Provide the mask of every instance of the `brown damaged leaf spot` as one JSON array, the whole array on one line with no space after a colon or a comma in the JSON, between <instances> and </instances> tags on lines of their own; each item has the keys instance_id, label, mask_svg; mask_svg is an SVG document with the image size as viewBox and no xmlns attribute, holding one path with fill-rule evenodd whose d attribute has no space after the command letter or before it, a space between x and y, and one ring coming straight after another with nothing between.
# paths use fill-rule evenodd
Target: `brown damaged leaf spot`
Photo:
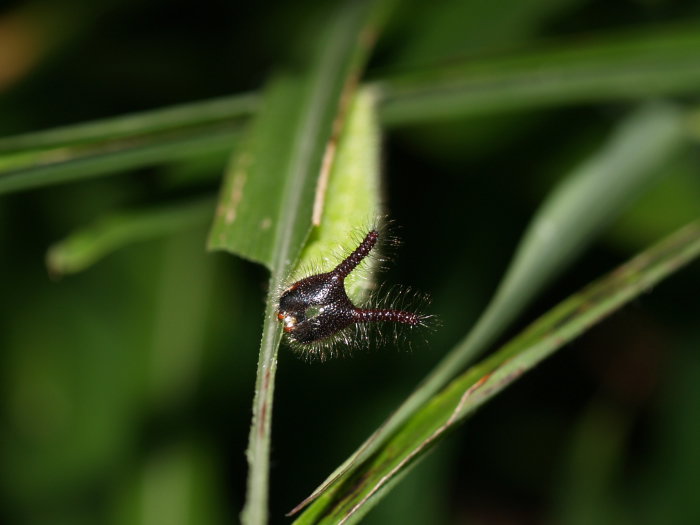
<instances>
[{"instance_id":1,"label":"brown damaged leaf spot","mask_svg":"<svg viewBox=\"0 0 700 525\"><path fill-rule=\"evenodd\" d=\"M358 495L369 486L368 484L374 472L378 470L381 471L383 465L379 465L377 468L367 471L358 476L356 480L350 480L349 483L351 487L347 492L341 491L343 497L338 499L338 504L337 506L338 512L337 514L345 516L344 520L351 515L353 511L352 502L355 498ZM388 459L384 464L389 463Z\"/></svg>"},{"instance_id":2,"label":"brown damaged leaf spot","mask_svg":"<svg viewBox=\"0 0 700 525\"><path fill-rule=\"evenodd\" d=\"M506 386L515 381L524 374L527 369L526 367L521 367L514 370L489 387L481 390L480 393L483 398L488 398L495 394L499 392Z\"/></svg>"},{"instance_id":3,"label":"brown damaged leaf spot","mask_svg":"<svg viewBox=\"0 0 700 525\"><path fill-rule=\"evenodd\" d=\"M258 422L258 437L262 439L266 434L265 430L268 424L267 419L267 411L268 407L266 403L263 403L261 407L260 418ZM264 375L262 388L260 389L265 390L269 388L271 375L270 368L267 368Z\"/></svg>"},{"instance_id":4,"label":"brown damaged leaf spot","mask_svg":"<svg viewBox=\"0 0 700 525\"><path fill-rule=\"evenodd\" d=\"M612 273L603 281L595 283L583 290L579 295L582 302L568 312L559 317L547 331L551 333L556 332L561 328L565 326L578 317L583 315L607 298L626 288L630 282L636 280L640 268L630 264L619 268ZM643 264L650 262L650 259L646 259Z\"/></svg>"},{"instance_id":5,"label":"brown damaged leaf spot","mask_svg":"<svg viewBox=\"0 0 700 525\"><path fill-rule=\"evenodd\" d=\"M349 76L342 90L338 106L338 111L332 125L332 130L324 152L313 204L312 223L316 226L320 226L325 200L326 192L330 175L335 158L338 144L342 132L353 95L356 91L359 80L359 72L356 72Z\"/></svg>"},{"instance_id":6,"label":"brown damaged leaf spot","mask_svg":"<svg viewBox=\"0 0 700 525\"><path fill-rule=\"evenodd\" d=\"M231 179L230 190L230 195L224 207L217 210L219 214L223 216L226 223L230 224L235 221L238 207L243 197L243 194L248 175L248 171L252 161L251 155L247 153L242 153L235 162L234 173Z\"/></svg>"},{"instance_id":7,"label":"brown damaged leaf spot","mask_svg":"<svg viewBox=\"0 0 700 525\"><path fill-rule=\"evenodd\" d=\"M379 35L378 27L374 24L371 24L364 28L360 35L359 42L360 40L360 45L366 49L370 49L374 47Z\"/></svg>"}]
</instances>

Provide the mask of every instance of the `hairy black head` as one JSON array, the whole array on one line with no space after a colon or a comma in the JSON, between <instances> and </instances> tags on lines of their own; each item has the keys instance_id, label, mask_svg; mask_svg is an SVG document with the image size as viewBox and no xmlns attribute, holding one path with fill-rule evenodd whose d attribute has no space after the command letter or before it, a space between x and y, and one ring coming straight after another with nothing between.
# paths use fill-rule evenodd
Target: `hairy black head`
<instances>
[{"instance_id":1,"label":"hairy black head","mask_svg":"<svg viewBox=\"0 0 700 525\"><path fill-rule=\"evenodd\" d=\"M309 276L297 282L284 292L279 301L279 312L278 317L284 322L285 330L293 340L302 343L307 343L327 338L352 324L355 320L355 307L347 295L344 285L344 278L333 272Z\"/></svg>"},{"instance_id":2,"label":"hairy black head","mask_svg":"<svg viewBox=\"0 0 700 525\"><path fill-rule=\"evenodd\" d=\"M370 252L375 245L379 234L376 230L371 230L355 250L330 272L313 275L297 281L284 291L279 300L278 317L284 324L284 331L293 342L304 344L310 344L328 339L354 324L361 323L390 322L415 326L421 323L424 318L417 314L400 310L384 309L364 309L356 307L348 296L344 284L346 278Z\"/></svg>"}]
</instances>

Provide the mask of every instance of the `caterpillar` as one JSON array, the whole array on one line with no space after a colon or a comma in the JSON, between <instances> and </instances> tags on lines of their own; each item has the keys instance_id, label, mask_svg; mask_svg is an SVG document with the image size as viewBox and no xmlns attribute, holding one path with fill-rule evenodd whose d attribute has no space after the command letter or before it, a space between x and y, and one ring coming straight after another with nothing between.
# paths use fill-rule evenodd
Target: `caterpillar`
<instances>
[{"instance_id":1,"label":"caterpillar","mask_svg":"<svg viewBox=\"0 0 700 525\"><path fill-rule=\"evenodd\" d=\"M357 338L367 341L368 325L391 323L395 325L406 325L410 327L425 326L430 316L398 308L360 307L355 304L348 295L345 286L345 280L370 253L376 245L380 235L378 230L372 229L364 237L360 244L331 271L308 276L293 283L281 294L277 311L277 317L283 325L283 330L294 349L310 358L317 357L324 359L339 342L347 346L358 346Z\"/></svg>"}]
</instances>

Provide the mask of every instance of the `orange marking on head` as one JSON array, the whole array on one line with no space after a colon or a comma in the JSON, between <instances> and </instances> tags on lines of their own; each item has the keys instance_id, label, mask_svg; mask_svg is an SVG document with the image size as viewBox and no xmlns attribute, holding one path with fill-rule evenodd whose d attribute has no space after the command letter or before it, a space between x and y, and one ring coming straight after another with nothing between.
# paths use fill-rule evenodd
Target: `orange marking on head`
<instances>
[{"instance_id":1,"label":"orange marking on head","mask_svg":"<svg viewBox=\"0 0 700 525\"><path fill-rule=\"evenodd\" d=\"M478 388L482 385L489 379L492 374L493 373L488 373L477 381L473 386L472 388Z\"/></svg>"}]
</instances>

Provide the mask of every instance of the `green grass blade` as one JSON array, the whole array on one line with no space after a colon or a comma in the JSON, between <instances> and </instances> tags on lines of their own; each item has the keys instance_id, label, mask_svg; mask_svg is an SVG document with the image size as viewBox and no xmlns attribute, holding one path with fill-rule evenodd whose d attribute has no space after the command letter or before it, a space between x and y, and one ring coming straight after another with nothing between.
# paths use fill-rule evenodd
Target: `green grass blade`
<instances>
[{"instance_id":1,"label":"green grass blade","mask_svg":"<svg viewBox=\"0 0 700 525\"><path fill-rule=\"evenodd\" d=\"M531 300L589 244L593 237L615 218L628 203L660 173L657 168L676 151L683 138L684 118L675 107L660 103L645 105L622 123L605 146L595 155L566 177L545 202L527 230L510 266L492 301L463 342L443 359L422 383L361 447L328 477L326 481L292 512L298 511L343 477L347 477L353 467L371 455L395 430L476 356L496 340Z\"/></svg>"},{"instance_id":2,"label":"green grass blade","mask_svg":"<svg viewBox=\"0 0 700 525\"><path fill-rule=\"evenodd\" d=\"M627 205L654 181L663 175L662 166L679 148L684 141L684 116L676 107L661 103L650 103L640 108L621 123L603 148L567 176L545 201L525 233L504 278L490 303L469 336L468 351L458 355L444 368L454 372L493 342L535 296L565 268L593 239L600 232L618 216Z\"/></svg>"},{"instance_id":3,"label":"green grass blade","mask_svg":"<svg viewBox=\"0 0 700 525\"><path fill-rule=\"evenodd\" d=\"M0 138L0 153L7 153L69 147L84 144L97 143L110 140L129 139L166 132L171 133L178 130L195 129L222 123L230 124L235 120L244 121L256 113L259 107L258 94L251 93L167 107L95 121L60 127L32 133Z\"/></svg>"},{"instance_id":4,"label":"green grass blade","mask_svg":"<svg viewBox=\"0 0 700 525\"><path fill-rule=\"evenodd\" d=\"M263 108L241 148L232 158L225 174L217 211L208 240L209 249L220 249L263 264L270 269L274 267L280 237L294 237L289 240L297 247L302 244L310 226L310 211L315 185L312 174L318 174L322 152L321 147L309 148L311 137L326 136L328 131L319 129L323 122L327 128L332 105L330 101L320 100L325 104L321 111L316 109L308 94L314 88L306 78L278 77L267 88ZM304 227L299 227L284 214L291 214L290 208L294 210L294 219L297 214L306 214ZM304 120L310 109L300 104L299 100L305 100L318 114ZM293 194L294 202L286 202ZM332 93L323 93L331 99Z\"/></svg>"},{"instance_id":5,"label":"green grass blade","mask_svg":"<svg viewBox=\"0 0 700 525\"><path fill-rule=\"evenodd\" d=\"M295 522L300 525L349 523L356 521L355 514L378 502L384 487L423 456L426 452L479 407L540 362L632 299L640 295L700 255L700 221L696 221L638 255L628 262L558 305L540 318L490 357L461 374L411 416L386 443L331 491L324 494Z\"/></svg>"},{"instance_id":6,"label":"green grass blade","mask_svg":"<svg viewBox=\"0 0 700 525\"><path fill-rule=\"evenodd\" d=\"M50 247L47 254L46 260L49 273L55 276L59 276L84 270L109 254L131 243L160 237L182 230L205 225L211 218L214 212L215 201L211 197L194 201L151 209L114 214L99 220L94 224L73 233L63 240Z\"/></svg>"},{"instance_id":7,"label":"green grass blade","mask_svg":"<svg viewBox=\"0 0 700 525\"><path fill-rule=\"evenodd\" d=\"M475 59L448 67L412 72L379 80L383 122L389 125L404 125L428 120L461 118L517 109L612 100L636 100L667 94L696 93L700 85L700 26L693 25L685 27L671 27L610 38L590 39L579 45L563 43L541 51L488 59Z\"/></svg>"},{"instance_id":8,"label":"green grass blade","mask_svg":"<svg viewBox=\"0 0 700 525\"><path fill-rule=\"evenodd\" d=\"M411 13L408 32L411 36L395 52L394 64L405 69L419 65L428 66L437 60L444 61L467 55L473 56L479 52L491 52L495 49L516 49L540 34L550 20L556 19L581 4L583 0L562 0L555 2L548 0L501 0L497 2L469 2L449 1L431 4L423 3L410 4L407 8Z\"/></svg>"},{"instance_id":9,"label":"green grass blade","mask_svg":"<svg viewBox=\"0 0 700 525\"><path fill-rule=\"evenodd\" d=\"M271 271L269 294L265 314L248 451L249 471L247 497L242 517L245 524L262 524L267 522L270 435L273 393L281 331L275 315L277 291L298 256L311 227L313 206L318 182L333 165L328 161L329 147L334 148L349 104L387 6L386 2L348 2L339 9L319 43L319 56L308 76L300 79L281 79L274 84L265 100L265 107L244 148L231 163L222 191L216 217L210 232L209 249L223 249L265 264Z\"/></svg>"},{"instance_id":10,"label":"green grass blade","mask_svg":"<svg viewBox=\"0 0 700 525\"><path fill-rule=\"evenodd\" d=\"M241 131L236 125L218 123L201 129L167 133L158 133L141 137L108 140L82 145L43 149L0 155L0 194L24 190L122 172L131 169L208 155L224 155L232 150Z\"/></svg>"},{"instance_id":11,"label":"green grass blade","mask_svg":"<svg viewBox=\"0 0 700 525\"><path fill-rule=\"evenodd\" d=\"M696 25L685 28L668 28L578 44L559 45L556 49L506 56L499 59L477 59L447 68L428 69L378 80L381 120L391 126L444 118L457 118L529 107L647 98L652 95L694 93L700 85L700 65L696 59L700 51L700 30ZM223 154L229 151L250 117L260 110L258 94L244 94L0 139L0 194L108 174L204 154Z\"/></svg>"},{"instance_id":12,"label":"green grass blade","mask_svg":"<svg viewBox=\"0 0 700 525\"><path fill-rule=\"evenodd\" d=\"M144 112L0 139L0 194L114 173L130 169L188 158L199 155L224 154L230 152L243 127L258 107L257 96L252 93Z\"/></svg>"}]
</instances>

